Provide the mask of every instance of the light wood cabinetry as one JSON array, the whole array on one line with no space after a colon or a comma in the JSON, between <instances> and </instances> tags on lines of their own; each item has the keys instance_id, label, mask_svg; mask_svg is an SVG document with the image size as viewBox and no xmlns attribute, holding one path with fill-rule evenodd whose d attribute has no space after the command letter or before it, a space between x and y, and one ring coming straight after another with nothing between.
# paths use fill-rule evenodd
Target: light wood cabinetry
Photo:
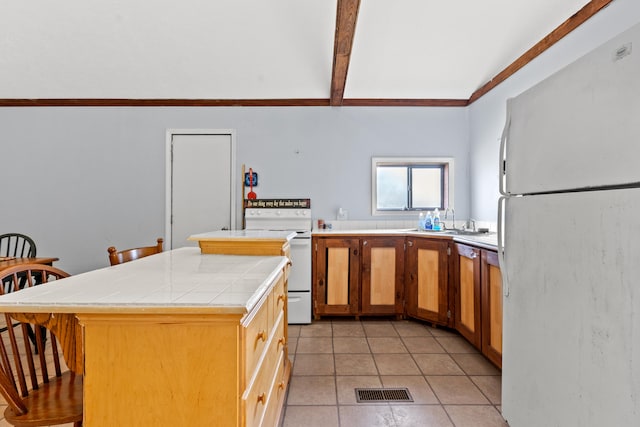
<instances>
[{"instance_id":1,"label":"light wood cabinetry","mask_svg":"<svg viewBox=\"0 0 640 427\"><path fill-rule=\"evenodd\" d=\"M238 230L234 231L230 230L225 231L221 230L219 231L199 234L189 237L188 240L193 241L197 241L203 254L251 255L263 256L274 255L280 255L290 257L290 240L294 236L290 236L291 232L275 232L255 230Z\"/></svg>"},{"instance_id":2,"label":"light wood cabinetry","mask_svg":"<svg viewBox=\"0 0 640 427\"><path fill-rule=\"evenodd\" d=\"M455 246L455 260L454 267L456 320L455 327L463 336L497 366L501 368L502 336L502 281L496 252L458 243Z\"/></svg>"},{"instance_id":3,"label":"light wood cabinetry","mask_svg":"<svg viewBox=\"0 0 640 427\"><path fill-rule=\"evenodd\" d=\"M368 237L364 238L314 237L313 287L314 313L315 318L325 315L403 315L404 265L404 237Z\"/></svg>"},{"instance_id":4,"label":"light wood cabinetry","mask_svg":"<svg viewBox=\"0 0 640 427\"><path fill-rule=\"evenodd\" d=\"M350 236L313 236L314 257L312 269L313 281L313 311L316 319L326 315L403 315L455 329L497 366L501 368L502 334L502 280L495 251L456 242L446 238L430 236Z\"/></svg>"},{"instance_id":5,"label":"light wood cabinetry","mask_svg":"<svg viewBox=\"0 0 640 427\"><path fill-rule=\"evenodd\" d=\"M391 237L371 237L361 239L362 264L361 271L361 313L375 315L388 314L403 315L403 302L405 255L405 238Z\"/></svg>"},{"instance_id":6,"label":"light wood cabinetry","mask_svg":"<svg viewBox=\"0 0 640 427\"><path fill-rule=\"evenodd\" d=\"M481 346L481 279L480 249L466 245L457 243L454 244L455 250L453 274L454 275L455 323L455 329L477 348Z\"/></svg>"},{"instance_id":7,"label":"light wood cabinetry","mask_svg":"<svg viewBox=\"0 0 640 427\"><path fill-rule=\"evenodd\" d=\"M356 238L341 238L337 237L325 238L314 237L312 244L315 249L313 254L312 273L313 278L312 291L314 316L317 318L322 315L359 315L360 279L360 240Z\"/></svg>"},{"instance_id":8,"label":"light wood cabinetry","mask_svg":"<svg viewBox=\"0 0 640 427\"><path fill-rule=\"evenodd\" d=\"M498 262L498 257L496 252L486 250L482 250L481 255L481 284L482 306L481 310L482 316L482 353L501 369L502 363L502 302L503 298L501 273Z\"/></svg>"},{"instance_id":9,"label":"light wood cabinetry","mask_svg":"<svg viewBox=\"0 0 640 427\"><path fill-rule=\"evenodd\" d=\"M253 318L248 319L246 324L243 324L242 337L246 351L246 357L244 367L246 389L242 395L243 411L246 426L272 426L277 424L284 397L284 391L288 382L286 341L287 337L285 333L285 304L281 304L286 298L284 291L284 278L282 275Z\"/></svg>"},{"instance_id":10,"label":"light wood cabinetry","mask_svg":"<svg viewBox=\"0 0 640 427\"><path fill-rule=\"evenodd\" d=\"M445 240L416 237L407 237L406 242L407 247L406 260L405 287L406 315L444 326L452 326L449 297L449 242Z\"/></svg>"},{"instance_id":11,"label":"light wood cabinetry","mask_svg":"<svg viewBox=\"0 0 640 427\"><path fill-rule=\"evenodd\" d=\"M78 318L84 330L85 373L84 426L117 425L180 425L243 426L276 426L282 408L290 371L286 348L285 319L285 305L277 302L286 288L282 271L251 312L244 316L233 314L155 315L135 314L79 313ZM113 390L120 390L119 397L114 397ZM140 411L131 411L132 407L146 408Z\"/></svg>"}]
</instances>

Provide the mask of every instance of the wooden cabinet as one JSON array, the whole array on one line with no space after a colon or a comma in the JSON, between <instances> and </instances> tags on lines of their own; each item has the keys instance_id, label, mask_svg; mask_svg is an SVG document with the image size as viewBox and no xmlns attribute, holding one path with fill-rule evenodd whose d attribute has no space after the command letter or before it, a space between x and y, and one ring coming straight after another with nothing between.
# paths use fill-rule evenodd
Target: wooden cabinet
<instances>
[{"instance_id":1,"label":"wooden cabinet","mask_svg":"<svg viewBox=\"0 0 640 427\"><path fill-rule=\"evenodd\" d=\"M75 314L83 330L84 382L84 426L120 425L165 426L174 425L205 426L274 426L278 424L284 404L290 373L290 364L287 353L286 316L286 267L274 274L264 293L248 313L237 310L201 310L191 307L148 308L134 311L95 310L91 312L83 307Z\"/></svg>"},{"instance_id":2,"label":"wooden cabinet","mask_svg":"<svg viewBox=\"0 0 640 427\"><path fill-rule=\"evenodd\" d=\"M501 368L502 336L502 281L496 252L467 245L456 243L455 248L454 276L455 286L455 309L456 317L455 328L471 343L497 366Z\"/></svg>"},{"instance_id":3,"label":"wooden cabinet","mask_svg":"<svg viewBox=\"0 0 640 427\"><path fill-rule=\"evenodd\" d=\"M312 245L315 249L312 270L313 282L312 286L314 315L317 319L320 315L359 315L360 277L360 239L354 238L324 237L320 238L314 237Z\"/></svg>"},{"instance_id":4,"label":"wooden cabinet","mask_svg":"<svg viewBox=\"0 0 640 427\"><path fill-rule=\"evenodd\" d=\"M197 241L203 254L251 255L280 255L290 257L290 246L291 232L281 231L239 230L220 230L218 231L198 234L187 238L191 241Z\"/></svg>"},{"instance_id":5,"label":"wooden cabinet","mask_svg":"<svg viewBox=\"0 0 640 427\"><path fill-rule=\"evenodd\" d=\"M454 264L453 272L455 287L454 285L455 313L455 329L477 348L481 347L481 284L480 280L481 276L481 262L480 249L467 245L455 243Z\"/></svg>"},{"instance_id":6,"label":"wooden cabinet","mask_svg":"<svg viewBox=\"0 0 640 427\"><path fill-rule=\"evenodd\" d=\"M316 320L325 315L405 315L440 325L454 328L497 366L501 368L502 334L502 283L496 252L438 237L402 236L313 236L314 257L312 269L313 283L313 309Z\"/></svg>"},{"instance_id":7,"label":"wooden cabinet","mask_svg":"<svg viewBox=\"0 0 640 427\"><path fill-rule=\"evenodd\" d=\"M378 237L356 238L328 237L314 237L313 289L314 313L315 318L325 315L403 315L404 265L404 237Z\"/></svg>"},{"instance_id":8,"label":"wooden cabinet","mask_svg":"<svg viewBox=\"0 0 640 427\"><path fill-rule=\"evenodd\" d=\"M255 426L272 426L277 424L284 401L284 395L288 380L287 341L285 316L286 310L284 302L286 298L284 275L280 275L275 285L267 296L261 300L260 308L252 312L253 316L249 316L243 324L241 338L245 348L244 374L246 387L242 397L242 402L245 422L238 425Z\"/></svg>"},{"instance_id":9,"label":"wooden cabinet","mask_svg":"<svg viewBox=\"0 0 640 427\"><path fill-rule=\"evenodd\" d=\"M373 237L361 239L362 266L361 271L361 314L380 315L386 314L394 315L403 315L403 307L404 272L405 264L405 238L391 237Z\"/></svg>"},{"instance_id":10,"label":"wooden cabinet","mask_svg":"<svg viewBox=\"0 0 640 427\"><path fill-rule=\"evenodd\" d=\"M481 306L482 322L482 353L501 369L502 366L502 303L503 299L502 286L502 279L498 261L497 253L483 249L481 252L481 290L482 302Z\"/></svg>"},{"instance_id":11,"label":"wooden cabinet","mask_svg":"<svg viewBox=\"0 0 640 427\"><path fill-rule=\"evenodd\" d=\"M452 326L449 296L449 244L447 240L416 237L407 237L406 241L407 249L406 257L405 290L406 314L412 317L429 321L436 324L448 326Z\"/></svg>"}]
</instances>

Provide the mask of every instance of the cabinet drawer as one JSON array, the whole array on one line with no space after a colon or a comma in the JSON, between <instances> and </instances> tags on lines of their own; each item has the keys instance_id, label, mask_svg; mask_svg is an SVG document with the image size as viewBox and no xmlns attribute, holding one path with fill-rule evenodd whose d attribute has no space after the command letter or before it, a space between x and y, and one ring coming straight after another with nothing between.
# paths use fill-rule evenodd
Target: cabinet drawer
<instances>
[{"instance_id":1,"label":"cabinet drawer","mask_svg":"<svg viewBox=\"0 0 640 427\"><path fill-rule=\"evenodd\" d=\"M264 420L262 424L264 426L276 426L278 421L277 417L280 413L280 402L284 403L284 401L286 390L286 384L284 364L284 353L281 353L278 361L270 394L265 413Z\"/></svg>"},{"instance_id":2,"label":"cabinet drawer","mask_svg":"<svg viewBox=\"0 0 640 427\"><path fill-rule=\"evenodd\" d=\"M284 353L276 335L274 333L268 343L269 347L265 352L265 356L262 360L262 363L258 366L256 374L243 396L244 402L246 421L246 426L269 425L271 424L264 424L262 420L266 410L271 401L270 397L273 386L273 382L276 381L278 372L278 361L282 360L282 356ZM282 320L284 316L281 316L276 330L283 330Z\"/></svg>"},{"instance_id":3,"label":"cabinet drawer","mask_svg":"<svg viewBox=\"0 0 640 427\"><path fill-rule=\"evenodd\" d=\"M245 369L246 379L251 377L262 354L269 336L269 329L270 299L273 295L268 295L261 307L257 308L257 313L244 328L245 365Z\"/></svg>"},{"instance_id":4,"label":"cabinet drawer","mask_svg":"<svg viewBox=\"0 0 640 427\"><path fill-rule=\"evenodd\" d=\"M266 410L271 386L271 382L273 379L273 373L265 369L260 369L257 376L249 389L245 391L243 398L244 402L246 426L248 427L261 425L264 414Z\"/></svg>"},{"instance_id":5,"label":"cabinet drawer","mask_svg":"<svg viewBox=\"0 0 640 427\"><path fill-rule=\"evenodd\" d=\"M268 352L270 353L268 357L274 361L279 359L281 354L286 344L287 337L285 335L285 331L284 312L280 311L279 317L276 321L275 325L273 325L273 336L272 341L269 346Z\"/></svg>"},{"instance_id":6,"label":"cabinet drawer","mask_svg":"<svg viewBox=\"0 0 640 427\"><path fill-rule=\"evenodd\" d=\"M281 312L283 312L285 307L287 303L287 293L285 287L285 279L283 274L278 279L273 289L272 296L272 311L270 319L270 324L273 324L276 320Z\"/></svg>"}]
</instances>

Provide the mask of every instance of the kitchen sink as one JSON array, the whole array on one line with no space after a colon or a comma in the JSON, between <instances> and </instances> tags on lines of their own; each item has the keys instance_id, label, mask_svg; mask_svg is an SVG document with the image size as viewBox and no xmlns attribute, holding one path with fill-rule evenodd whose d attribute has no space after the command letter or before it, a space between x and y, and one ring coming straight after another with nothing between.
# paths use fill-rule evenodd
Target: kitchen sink
<instances>
[{"instance_id":1,"label":"kitchen sink","mask_svg":"<svg viewBox=\"0 0 640 427\"><path fill-rule=\"evenodd\" d=\"M470 230L454 229L450 229L448 230L444 230L443 232L448 234L457 235L466 235L470 236L487 235L489 234L488 230Z\"/></svg>"},{"instance_id":2,"label":"kitchen sink","mask_svg":"<svg viewBox=\"0 0 640 427\"><path fill-rule=\"evenodd\" d=\"M480 236L493 234L488 231L489 230L484 229L480 229L475 231L473 230L451 229L446 229L441 231L425 230L421 230L417 228L413 228L409 229L403 229L403 231L408 232L419 232L439 234L459 235L474 236Z\"/></svg>"}]
</instances>

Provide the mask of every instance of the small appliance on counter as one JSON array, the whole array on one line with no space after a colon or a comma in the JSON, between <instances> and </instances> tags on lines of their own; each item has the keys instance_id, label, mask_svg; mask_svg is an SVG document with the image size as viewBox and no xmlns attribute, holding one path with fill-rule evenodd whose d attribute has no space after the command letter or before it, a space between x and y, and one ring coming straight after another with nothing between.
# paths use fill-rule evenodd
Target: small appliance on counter
<instances>
[{"instance_id":1,"label":"small appliance on counter","mask_svg":"<svg viewBox=\"0 0 640 427\"><path fill-rule=\"evenodd\" d=\"M292 264L288 281L288 324L310 324L312 311L311 306L311 236L312 224L310 204L310 199L254 199L245 201L245 230L294 231L298 234L290 243L291 247L291 258Z\"/></svg>"}]
</instances>

